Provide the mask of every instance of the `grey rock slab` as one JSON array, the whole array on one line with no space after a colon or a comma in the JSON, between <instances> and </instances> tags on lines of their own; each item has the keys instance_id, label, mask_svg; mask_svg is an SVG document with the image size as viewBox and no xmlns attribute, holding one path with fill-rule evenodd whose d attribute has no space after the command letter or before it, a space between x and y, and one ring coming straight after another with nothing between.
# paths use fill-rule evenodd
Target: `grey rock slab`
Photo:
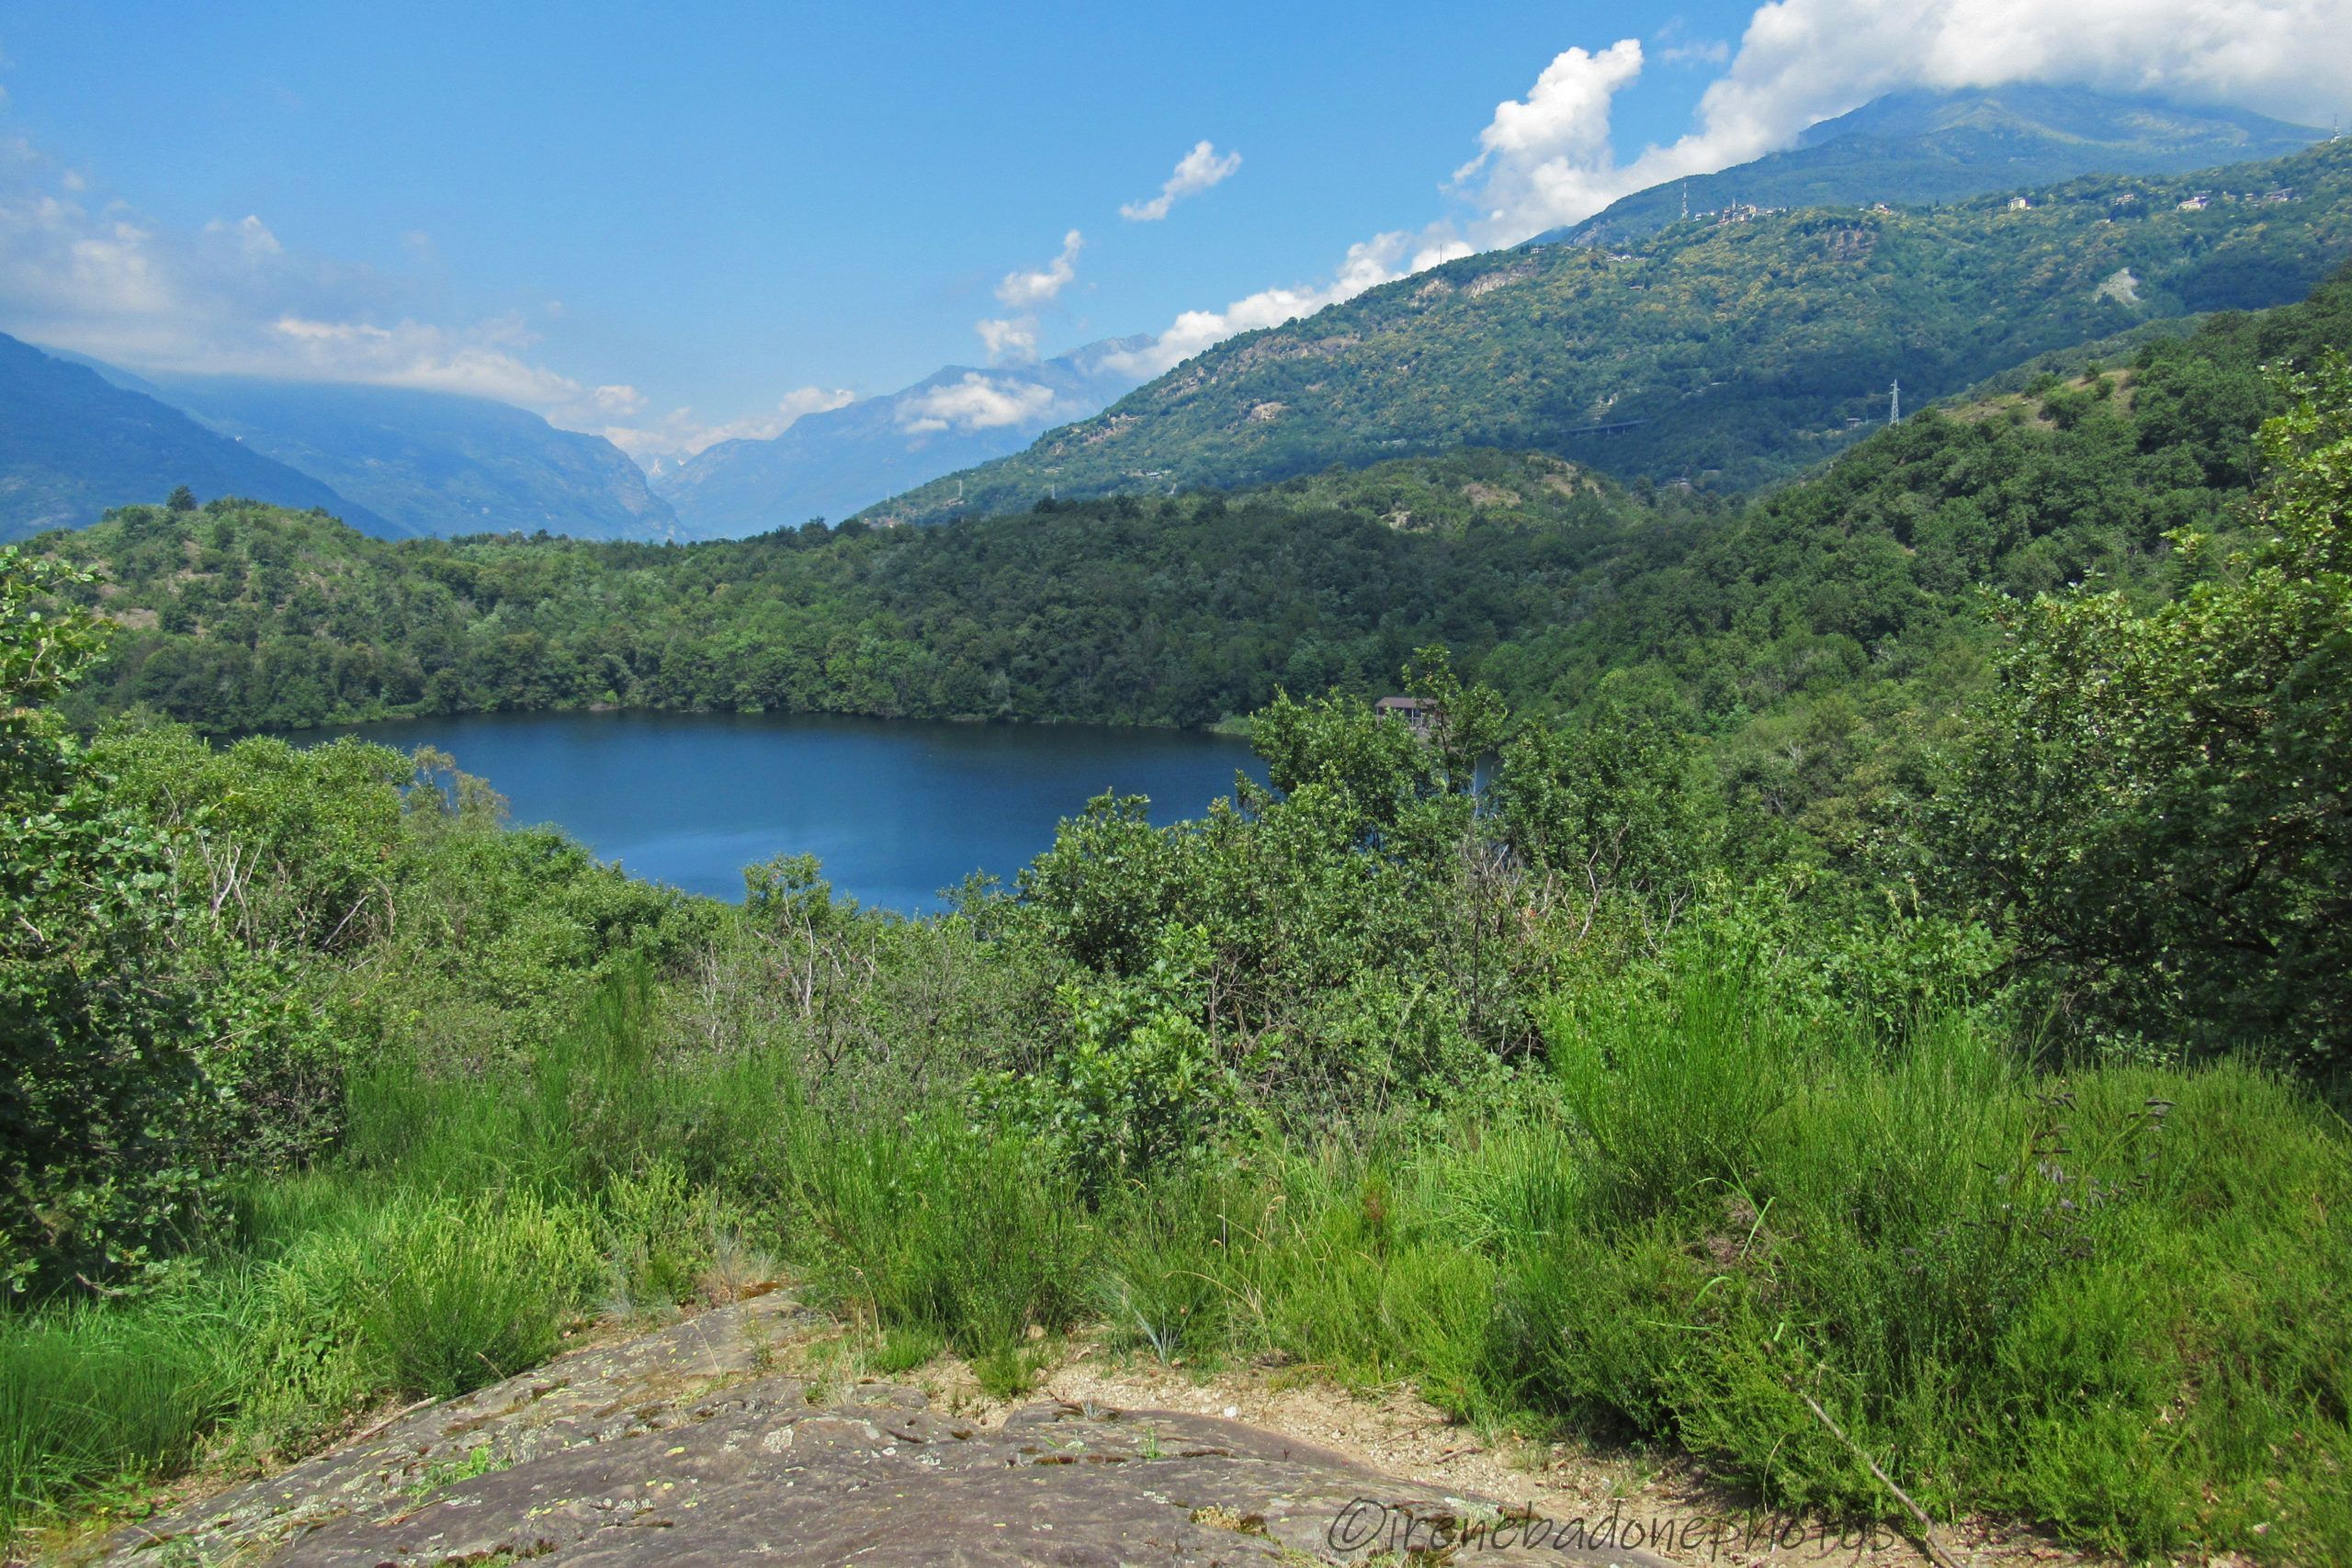
<instances>
[{"instance_id":1,"label":"grey rock slab","mask_svg":"<svg viewBox=\"0 0 2352 1568\"><path fill-rule=\"evenodd\" d=\"M627 1345L574 1352L527 1376L402 1418L365 1441L190 1507L119 1542L110 1562L145 1565L212 1559L328 1568L402 1568L532 1561L574 1568L727 1563L1053 1565L1063 1568L1350 1562L1442 1547L1449 1529L1504 1517L1497 1507L1378 1473L1336 1452L1237 1422L1183 1414L1039 1404L990 1428L939 1414L918 1390L865 1384L840 1405L812 1406L801 1381L764 1371L759 1342L800 1322L798 1308L774 1300L726 1308ZM1664 1567L1645 1553L1526 1546L1506 1532L1459 1553L1461 1562Z\"/></svg>"}]
</instances>

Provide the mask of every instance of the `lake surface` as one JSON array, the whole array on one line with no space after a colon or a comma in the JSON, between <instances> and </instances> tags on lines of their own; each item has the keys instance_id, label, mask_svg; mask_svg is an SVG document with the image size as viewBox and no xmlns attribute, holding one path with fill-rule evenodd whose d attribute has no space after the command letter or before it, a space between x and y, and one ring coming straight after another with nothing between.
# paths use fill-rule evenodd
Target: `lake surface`
<instances>
[{"instance_id":1,"label":"lake surface","mask_svg":"<svg viewBox=\"0 0 2352 1568\"><path fill-rule=\"evenodd\" d=\"M834 888L869 904L912 913L941 908L940 892L978 869L1007 880L1051 841L1057 823L1105 790L1149 795L1155 822L1199 817L1216 797L1231 795L1237 769L1262 782L1266 771L1241 739L1203 733L1096 727L981 726L788 716L626 712L604 714L495 714L394 721L303 733L301 742L348 733L403 750L437 746L508 797L515 823L552 823L630 873L697 893L740 900L742 867L783 852L816 853Z\"/></svg>"}]
</instances>

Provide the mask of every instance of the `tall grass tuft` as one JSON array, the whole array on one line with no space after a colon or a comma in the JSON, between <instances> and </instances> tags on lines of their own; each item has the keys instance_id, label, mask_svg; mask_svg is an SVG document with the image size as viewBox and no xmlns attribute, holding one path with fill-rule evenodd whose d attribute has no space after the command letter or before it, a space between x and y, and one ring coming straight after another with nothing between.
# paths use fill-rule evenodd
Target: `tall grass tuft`
<instances>
[{"instance_id":1,"label":"tall grass tuft","mask_svg":"<svg viewBox=\"0 0 2352 1568\"><path fill-rule=\"evenodd\" d=\"M2239 1063L2180 1072L2123 1066L2040 1077L1965 1019L1926 1017L1891 1039L1856 1029L1794 1031L1751 1000L1742 1013L1715 979L1601 1016L1564 1010L1552 1020L1553 1053L1586 1193L1566 1204L1501 1201L1529 1226L1502 1246L1487 1381L1512 1404L1686 1445L1789 1503L1868 1514L1893 1506L1858 1448L1933 1508L2010 1507L2120 1552L2153 1551L2224 1521L2242 1531L2293 1520L2297 1538L2352 1544L2342 1477L2352 1314L2328 1284L2352 1255L2352 1174L2341 1129L2301 1089Z\"/></svg>"},{"instance_id":2,"label":"tall grass tuft","mask_svg":"<svg viewBox=\"0 0 2352 1568\"><path fill-rule=\"evenodd\" d=\"M378 1240L384 1264L360 1322L361 1331L391 1386L404 1393L444 1399L496 1382L543 1360L557 1348L565 1320L577 1311L599 1273L594 1247L578 1219L525 1192L455 1205L411 1199L397 1204L384 1215Z\"/></svg>"},{"instance_id":3,"label":"tall grass tuft","mask_svg":"<svg viewBox=\"0 0 2352 1568\"><path fill-rule=\"evenodd\" d=\"M781 1150L793 1215L812 1232L802 1250L831 1293L888 1327L929 1329L974 1359L1008 1350L1033 1327L1058 1331L1075 1321L1084 1303L1082 1272L1093 1232L1070 1179L1039 1146L1017 1138L986 1136L951 1111L942 1110L879 1129L833 1126L803 1106L791 1116Z\"/></svg>"},{"instance_id":4,"label":"tall grass tuft","mask_svg":"<svg viewBox=\"0 0 2352 1568\"><path fill-rule=\"evenodd\" d=\"M206 1303L178 1302L133 1314L92 1306L54 1313L0 1331L0 1529L82 1491L176 1468L188 1461L236 1393L225 1371L234 1333Z\"/></svg>"}]
</instances>

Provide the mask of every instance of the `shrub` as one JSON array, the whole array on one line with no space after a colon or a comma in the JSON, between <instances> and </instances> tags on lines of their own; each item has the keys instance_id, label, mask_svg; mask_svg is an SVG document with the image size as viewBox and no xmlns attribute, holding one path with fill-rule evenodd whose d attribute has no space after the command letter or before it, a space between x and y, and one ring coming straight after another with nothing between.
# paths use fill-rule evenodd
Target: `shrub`
<instances>
[{"instance_id":1,"label":"shrub","mask_svg":"<svg viewBox=\"0 0 2352 1568\"><path fill-rule=\"evenodd\" d=\"M87 578L0 548L0 1287L21 1295L81 1284L99 1289L148 1273L176 1239L201 1225L211 1191L206 1156L220 1109L201 1060L221 999L203 994L176 955L189 912L175 895L167 847L149 823L121 807L45 708L102 647L101 626L87 613L44 606Z\"/></svg>"}]
</instances>

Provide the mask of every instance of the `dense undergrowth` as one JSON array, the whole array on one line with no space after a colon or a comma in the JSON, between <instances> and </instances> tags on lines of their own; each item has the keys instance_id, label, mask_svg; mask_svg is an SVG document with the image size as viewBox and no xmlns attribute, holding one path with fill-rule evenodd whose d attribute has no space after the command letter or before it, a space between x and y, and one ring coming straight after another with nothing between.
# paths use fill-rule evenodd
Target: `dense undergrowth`
<instances>
[{"instance_id":1,"label":"dense undergrowth","mask_svg":"<svg viewBox=\"0 0 2352 1568\"><path fill-rule=\"evenodd\" d=\"M481 1076L447 1079L391 1061L353 1080L348 1143L336 1159L235 1192L232 1227L147 1298L34 1315L0 1336L0 1477L16 1509L70 1506L197 1460L231 1469L293 1455L388 1399L457 1393L537 1362L590 1317L657 1314L789 1270L863 1330L874 1359L953 1348L999 1393L1018 1392L1037 1363L1028 1329L1091 1326L1136 1354L1203 1368L1277 1350L1360 1386L1411 1379L1442 1405L1534 1435L1577 1433L1681 1447L1778 1501L1844 1514L1886 1515L1893 1501L1803 1403L1806 1394L1933 1510L2011 1512L2111 1551L2236 1544L2316 1561L2352 1551L2345 1370L2352 1361L2352 1308L2338 1288L2352 1196L2345 1129L2301 1088L2245 1065L2034 1071L1979 1021L1931 1010L1894 1031L1795 998L1710 938L1664 968L1551 1009L1542 1065L1473 1097L1324 1136L1261 1129L1088 1200L1065 1154L943 1100L864 1122L813 1109L797 1054L663 1052L648 975L618 975L542 1051Z\"/></svg>"}]
</instances>

